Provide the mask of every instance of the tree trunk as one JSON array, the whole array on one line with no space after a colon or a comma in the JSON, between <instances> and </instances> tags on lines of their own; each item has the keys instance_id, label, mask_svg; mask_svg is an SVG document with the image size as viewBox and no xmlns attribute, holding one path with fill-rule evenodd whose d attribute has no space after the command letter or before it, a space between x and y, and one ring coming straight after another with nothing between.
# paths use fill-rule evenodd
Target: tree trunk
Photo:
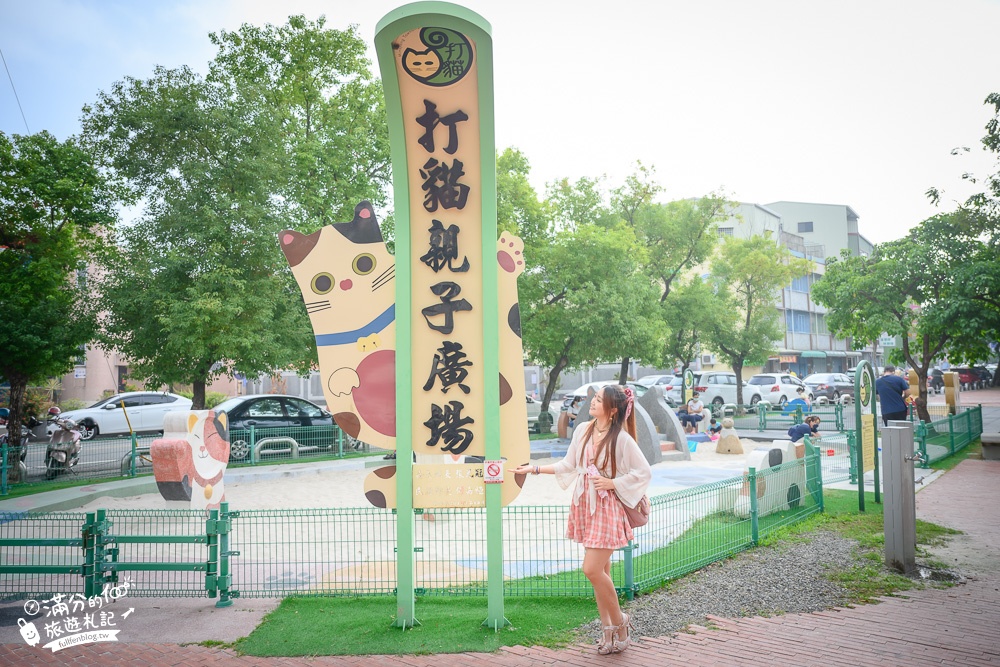
<instances>
[{"instance_id":1,"label":"tree trunk","mask_svg":"<svg viewBox=\"0 0 1000 667\"><path fill-rule=\"evenodd\" d=\"M737 386L736 389L736 397L737 405L741 406L744 404L743 395L742 372L743 366L743 359L733 360L732 366L736 379Z\"/></svg>"},{"instance_id":2,"label":"tree trunk","mask_svg":"<svg viewBox=\"0 0 1000 667\"><path fill-rule=\"evenodd\" d=\"M541 411L548 411L551 399L555 389L561 371L565 369L568 364L568 359L564 354L548 374L548 380L542 400Z\"/></svg>"},{"instance_id":3,"label":"tree trunk","mask_svg":"<svg viewBox=\"0 0 1000 667\"><path fill-rule=\"evenodd\" d=\"M27 378L16 376L8 378L10 386L10 398L9 415L7 424L8 440L7 471L8 483L12 484L22 481L20 477L20 454L19 447L21 436L25 394L26 394Z\"/></svg>"},{"instance_id":4,"label":"tree trunk","mask_svg":"<svg viewBox=\"0 0 1000 667\"><path fill-rule=\"evenodd\" d=\"M918 377L918 393L915 399L915 404L918 417L921 421L930 422L930 417L927 408L928 395L927 386L927 381L928 369L926 365L914 369Z\"/></svg>"},{"instance_id":5,"label":"tree trunk","mask_svg":"<svg viewBox=\"0 0 1000 667\"><path fill-rule=\"evenodd\" d=\"M628 377L628 369L630 362L630 357L624 357L621 362L618 384L625 385L627 381Z\"/></svg>"},{"instance_id":6,"label":"tree trunk","mask_svg":"<svg viewBox=\"0 0 1000 667\"><path fill-rule=\"evenodd\" d=\"M192 410L205 410L205 403L206 383L203 381L195 381L192 386L193 391Z\"/></svg>"}]
</instances>

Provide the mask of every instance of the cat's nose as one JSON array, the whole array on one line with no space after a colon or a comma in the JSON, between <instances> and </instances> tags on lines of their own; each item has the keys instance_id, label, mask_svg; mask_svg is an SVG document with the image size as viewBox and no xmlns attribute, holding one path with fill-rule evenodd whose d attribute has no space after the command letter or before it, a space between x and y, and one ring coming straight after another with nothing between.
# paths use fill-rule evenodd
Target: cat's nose
<instances>
[{"instance_id":1,"label":"cat's nose","mask_svg":"<svg viewBox=\"0 0 1000 667\"><path fill-rule=\"evenodd\" d=\"M353 284L351 280L347 279L340 282L340 288L345 291L346 291L352 288Z\"/></svg>"}]
</instances>

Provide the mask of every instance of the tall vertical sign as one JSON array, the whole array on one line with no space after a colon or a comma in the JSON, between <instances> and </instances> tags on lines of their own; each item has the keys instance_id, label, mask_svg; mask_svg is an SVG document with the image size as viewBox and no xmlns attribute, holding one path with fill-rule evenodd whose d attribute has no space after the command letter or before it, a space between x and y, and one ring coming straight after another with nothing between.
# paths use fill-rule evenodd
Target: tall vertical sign
<instances>
[{"instance_id":1,"label":"tall vertical sign","mask_svg":"<svg viewBox=\"0 0 1000 667\"><path fill-rule=\"evenodd\" d=\"M524 412L522 359L515 358L519 381L506 384L501 376L500 343L501 336L497 265L510 265L523 272L519 241L511 237L508 251L498 252L496 225L496 185L492 87L492 42L489 23L476 14L459 6L438 2L417 2L392 11L377 25L376 46L386 97L393 165L396 222L397 328L397 437L396 480L398 608L396 624L405 627L416 622L414 604L413 507L487 507L488 624L498 627L503 622L501 496L512 498L519 486L503 478L504 463L500 445L501 393L512 408L517 401ZM465 463L465 456L485 457L487 472L482 463ZM516 424L527 443L526 421ZM509 460L510 467L525 461ZM515 454L527 460L526 451Z\"/></svg>"},{"instance_id":2,"label":"tall vertical sign","mask_svg":"<svg viewBox=\"0 0 1000 667\"><path fill-rule=\"evenodd\" d=\"M859 489L859 509L864 512L865 506L864 476L866 472L874 472L875 499L878 503L880 499L879 463L877 450L876 395L874 370L869 362L863 361L858 364L855 374L855 390L856 442L858 447L857 466L857 474Z\"/></svg>"}]
</instances>

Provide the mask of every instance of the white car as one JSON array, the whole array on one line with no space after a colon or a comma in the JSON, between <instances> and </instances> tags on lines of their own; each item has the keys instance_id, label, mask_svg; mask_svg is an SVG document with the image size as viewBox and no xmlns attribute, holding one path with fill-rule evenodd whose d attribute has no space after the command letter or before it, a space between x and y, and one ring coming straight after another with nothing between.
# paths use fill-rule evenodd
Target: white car
<instances>
[{"instance_id":1,"label":"white car","mask_svg":"<svg viewBox=\"0 0 1000 667\"><path fill-rule=\"evenodd\" d=\"M192 400L172 393L150 392L125 392L102 400L84 409L61 412L60 417L70 419L83 426L82 439L89 440L100 434L108 435L127 434L131 432L162 432L164 415L171 410L191 410ZM50 422L46 428L49 435L58 427Z\"/></svg>"},{"instance_id":2,"label":"white car","mask_svg":"<svg viewBox=\"0 0 1000 667\"><path fill-rule=\"evenodd\" d=\"M694 390L699 392L702 403L718 415L721 407L726 404L737 404L737 385L735 373L730 372L712 371L694 372ZM762 400L760 389L756 386L743 383L743 404L754 406ZM681 394L682 387L679 383L672 386L667 394L668 399L676 405L683 405Z\"/></svg>"},{"instance_id":3,"label":"white car","mask_svg":"<svg viewBox=\"0 0 1000 667\"><path fill-rule=\"evenodd\" d=\"M757 386L763 399L774 405L782 406L789 401L799 398L797 391L800 387L804 389L811 402L815 398L813 394L803 381L786 373L763 373L752 376L748 381L748 385Z\"/></svg>"},{"instance_id":4,"label":"white car","mask_svg":"<svg viewBox=\"0 0 1000 667\"><path fill-rule=\"evenodd\" d=\"M666 391L677 376L670 374L672 375L649 375L639 378L636 383L647 387L658 386L664 386Z\"/></svg>"}]
</instances>

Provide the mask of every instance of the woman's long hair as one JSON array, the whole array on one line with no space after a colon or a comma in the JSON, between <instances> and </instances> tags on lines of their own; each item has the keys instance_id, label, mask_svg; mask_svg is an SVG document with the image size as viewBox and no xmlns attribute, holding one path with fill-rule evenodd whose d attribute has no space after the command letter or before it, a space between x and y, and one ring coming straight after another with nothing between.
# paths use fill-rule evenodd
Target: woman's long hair
<instances>
[{"instance_id":1,"label":"woman's long hair","mask_svg":"<svg viewBox=\"0 0 1000 667\"><path fill-rule=\"evenodd\" d=\"M607 473L610 461L610 478L617 477L617 443L619 435L623 429L635 440L636 436L634 399L632 409L628 409L629 399L621 385L607 385L600 390L605 411L609 414L610 424L608 431L600 442L595 442L595 464L602 472ZM592 437L596 426L596 418L590 422L588 433L583 439L584 444ZM585 462L586 445L581 449L580 458L581 467ZM602 453L604 458L599 458Z\"/></svg>"}]
</instances>

